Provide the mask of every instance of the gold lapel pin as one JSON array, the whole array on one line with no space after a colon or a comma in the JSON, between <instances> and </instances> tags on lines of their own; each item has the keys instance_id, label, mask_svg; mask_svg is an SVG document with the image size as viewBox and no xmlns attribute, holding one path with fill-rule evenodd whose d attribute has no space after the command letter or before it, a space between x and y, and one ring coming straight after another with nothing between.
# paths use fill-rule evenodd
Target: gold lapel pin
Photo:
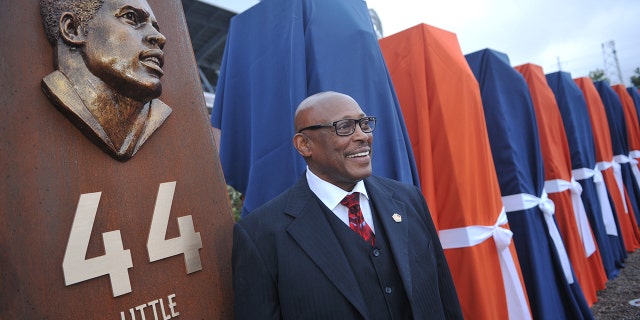
<instances>
[{"instance_id":1,"label":"gold lapel pin","mask_svg":"<svg viewBox=\"0 0 640 320\"><path fill-rule=\"evenodd\" d=\"M395 212L392 216L393 220L397 223L401 222L402 220L402 218L400 214L396 213Z\"/></svg>"}]
</instances>

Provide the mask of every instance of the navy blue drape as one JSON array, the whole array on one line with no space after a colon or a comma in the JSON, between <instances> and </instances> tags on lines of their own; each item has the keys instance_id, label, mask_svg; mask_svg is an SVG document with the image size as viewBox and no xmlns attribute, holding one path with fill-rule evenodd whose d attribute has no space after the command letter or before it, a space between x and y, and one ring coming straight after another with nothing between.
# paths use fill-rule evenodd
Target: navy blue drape
<instances>
[{"instance_id":1,"label":"navy blue drape","mask_svg":"<svg viewBox=\"0 0 640 320\"><path fill-rule=\"evenodd\" d=\"M629 147L625 117L622 104L619 97L606 80L601 80L594 83L604 105L608 120L611 137L614 159L620 155L629 157ZM640 221L640 203L637 202L640 200L640 189L634 178L632 171L631 165L628 161L620 163L622 171L622 178L635 215L636 221Z\"/></svg>"},{"instance_id":2,"label":"navy blue drape","mask_svg":"<svg viewBox=\"0 0 640 320\"><path fill-rule=\"evenodd\" d=\"M365 113L378 117L373 146L373 174L417 185L419 181L409 139L397 98L374 32L366 2L359 0L264 0L232 19L218 82L211 121L213 127L221 129L220 158L227 183L245 195L243 215L260 206L294 184L305 170L305 163L292 146L294 112L298 104L307 96L322 91L337 91L350 95L358 102Z\"/></svg>"},{"instance_id":3,"label":"navy blue drape","mask_svg":"<svg viewBox=\"0 0 640 320\"><path fill-rule=\"evenodd\" d=\"M481 93L491 149L502 195L506 196L524 193L538 197L542 196L544 184L544 173L535 113L527 85L523 77L510 66L508 58L505 54L490 49L486 49L466 55L467 60L480 86ZM569 284L563 273L558 254L553 245L541 210L537 206L529 209L507 213L523 275L534 319L592 319L593 317L578 283Z\"/></svg>"},{"instance_id":4,"label":"navy blue drape","mask_svg":"<svg viewBox=\"0 0 640 320\"><path fill-rule=\"evenodd\" d=\"M595 169L596 161L594 141L589 114L585 99L580 89L573 80L570 74L566 72L556 72L546 75L547 81L555 96L561 113L570 150L572 163L572 169ZM607 277L612 280L619 274L619 270L626 258L626 252L622 240L619 236L607 235L602 214L601 206L597 195L596 186L593 178L578 180L583 189L582 198L592 230L597 242ZM613 218L617 221L617 216L613 207ZM618 235L620 235L619 224L617 223Z\"/></svg>"},{"instance_id":5,"label":"navy blue drape","mask_svg":"<svg viewBox=\"0 0 640 320\"><path fill-rule=\"evenodd\" d=\"M637 114L640 118L640 93L638 92L638 88L633 87L629 87L628 86L627 91L631 97L634 103Z\"/></svg>"}]
</instances>

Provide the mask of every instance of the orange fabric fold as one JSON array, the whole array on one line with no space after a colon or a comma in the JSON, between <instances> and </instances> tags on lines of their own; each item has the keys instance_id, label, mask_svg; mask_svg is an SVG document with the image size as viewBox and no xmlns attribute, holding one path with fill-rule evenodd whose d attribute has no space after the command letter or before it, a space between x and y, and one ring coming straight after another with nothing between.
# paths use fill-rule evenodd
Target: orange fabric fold
<instances>
[{"instance_id":1,"label":"orange fabric fold","mask_svg":"<svg viewBox=\"0 0 640 320\"><path fill-rule=\"evenodd\" d=\"M620 84L611 86L616 93L619 97L622 103L624 112L628 138L629 146L630 151L636 150L640 150L640 124L634 102L632 98L629 94L624 86Z\"/></svg>"},{"instance_id":2,"label":"orange fabric fold","mask_svg":"<svg viewBox=\"0 0 640 320\"><path fill-rule=\"evenodd\" d=\"M593 131L597 162L613 162L613 151L608 122L604 106L597 90L592 80L587 77L581 77L574 80L583 93L586 101ZM612 200L613 208L615 209L626 250L631 253L640 247L640 232L634 222L634 213L628 196L624 188L622 194L616 182L613 167L602 171L602 172L609 194ZM626 205L627 210L625 210L625 201Z\"/></svg>"},{"instance_id":3,"label":"orange fabric fold","mask_svg":"<svg viewBox=\"0 0 640 320\"><path fill-rule=\"evenodd\" d=\"M630 158L633 158L640 162L640 124L634 102L632 98L623 85L619 84L612 86L612 88L620 98L623 108L625 119L630 154ZM631 217L633 227L636 226L635 231L639 232L637 216ZM640 163L634 164L632 160L631 166L636 166L640 171ZM639 241L640 243L640 236Z\"/></svg>"},{"instance_id":4,"label":"orange fabric fold","mask_svg":"<svg viewBox=\"0 0 640 320\"><path fill-rule=\"evenodd\" d=\"M501 195L490 148L478 84L461 51L455 34L425 24L421 24L380 40L380 45L399 100L411 142L423 192L439 231L472 226L494 226L502 209ZM469 319L508 319L507 303L498 252L494 240L490 238L476 245L444 250L450 267L465 317ZM530 313L514 245L512 241L508 248L515 264L521 288L524 293L524 309Z\"/></svg>"},{"instance_id":5,"label":"orange fabric fold","mask_svg":"<svg viewBox=\"0 0 640 320\"><path fill-rule=\"evenodd\" d=\"M533 102L538 128L545 173L545 181L562 180L572 182L572 172L571 157L562 118L553 92L548 85L542 67L532 64L525 64L514 68L526 79ZM596 250L588 257L585 252L585 247L580 232L580 226L576 221L576 209L572 201L572 190L554 192L546 188L550 198L555 204L555 216L573 268L589 306L597 301L597 291L605 288L607 278L599 251L596 243ZM595 238L589 226L587 235L595 244Z\"/></svg>"}]
</instances>

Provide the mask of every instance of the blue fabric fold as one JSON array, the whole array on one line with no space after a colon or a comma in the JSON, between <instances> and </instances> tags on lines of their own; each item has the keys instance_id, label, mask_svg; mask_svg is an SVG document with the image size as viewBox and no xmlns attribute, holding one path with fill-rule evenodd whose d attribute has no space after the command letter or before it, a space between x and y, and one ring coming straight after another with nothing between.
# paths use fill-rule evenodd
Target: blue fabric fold
<instances>
[{"instance_id":1,"label":"blue fabric fold","mask_svg":"<svg viewBox=\"0 0 640 320\"><path fill-rule=\"evenodd\" d=\"M628 86L627 91L631 97L634 103L636 111L639 117L640 117L640 93L638 92L638 88L633 87L629 87Z\"/></svg>"},{"instance_id":2,"label":"blue fabric fold","mask_svg":"<svg viewBox=\"0 0 640 320\"><path fill-rule=\"evenodd\" d=\"M629 156L629 147L626 123L622 103L618 95L611 87L608 81L602 80L594 83L604 105L607 116L611 138L614 157L620 155ZM635 215L636 221L640 221L640 188L635 180L630 163L620 163L622 171L622 175L625 188Z\"/></svg>"},{"instance_id":3,"label":"blue fabric fold","mask_svg":"<svg viewBox=\"0 0 640 320\"><path fill-rule=\"evenodd\" d=\"M372 26L366 2L359 0L264 0L232 19L224 54L211 119L212 126L221 129L220 158L227 184L244 194L243 216L278 195L296 182L305 170L305 164L292 145L294 112L297 106L305 97L321 91L336 91L350 95L359 103L364 112L378 118L373 145L373 174L420 186L409 139L396 95Z\"/></svg>"},{"instance_id":4,"label":"blue fabric fold","mask_svg":"<svg viewBox=\"0 0 640 320\"><path fill-rule=\"evenodd\" d=\"M490 49L486 49L466 55L470 67L479 83L490 143L502 196L524 193L538 197L542 196L544 185L544 172L534 108L526 82L522 76L510 66L508 55ZM543 214L537 206L529 209L509 212L507 214L528 295L532 313L534 319L594 319L577 280L570 284L564 275L558 254L549 235Z\"/></svg>"},{"instance_id":5,"label":"blue fabric fold","mask_svg":"<svg viewBox=\"0 0 640 320\"><path fill-rule=\"evenodd\" d=\"M572 169L594 169L596 165L596 160L593 134L587 105L581 90L572 79L571 74L564 72L556 72L546 75L547 82L554 93L563 121L571 155ZM596 186L593 178L578 180L584 190L581 195L592 230L597 242L605 271L609 280L617 277L627 256L622 238L618 236L607 235L602 213L600 202L597 195ZM612 207L618 231L621 234L614 207Z\"/></svg>"}]
</instances>

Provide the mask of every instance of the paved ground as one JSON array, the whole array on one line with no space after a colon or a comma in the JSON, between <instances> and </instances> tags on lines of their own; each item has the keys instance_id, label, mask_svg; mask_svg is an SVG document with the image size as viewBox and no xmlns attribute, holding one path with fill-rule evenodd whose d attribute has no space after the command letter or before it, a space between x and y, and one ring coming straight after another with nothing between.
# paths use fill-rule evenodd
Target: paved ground
<instances>
[{"instance_id":1,"label":"paved ground","mask_svg":"<svg viewBox=\"0 0 640 320\"><path fill-rule=\"evenodd\" d=\"M625 263L626 267L622 269L620 275L615 279L608 281L606 289L598 292L598 301L592 307L592 311L596 320L640 320L640 249L635 252L630 254ZM637 299L637 306L632 306L629 302Z\"/></svg>"}]
</instances>

